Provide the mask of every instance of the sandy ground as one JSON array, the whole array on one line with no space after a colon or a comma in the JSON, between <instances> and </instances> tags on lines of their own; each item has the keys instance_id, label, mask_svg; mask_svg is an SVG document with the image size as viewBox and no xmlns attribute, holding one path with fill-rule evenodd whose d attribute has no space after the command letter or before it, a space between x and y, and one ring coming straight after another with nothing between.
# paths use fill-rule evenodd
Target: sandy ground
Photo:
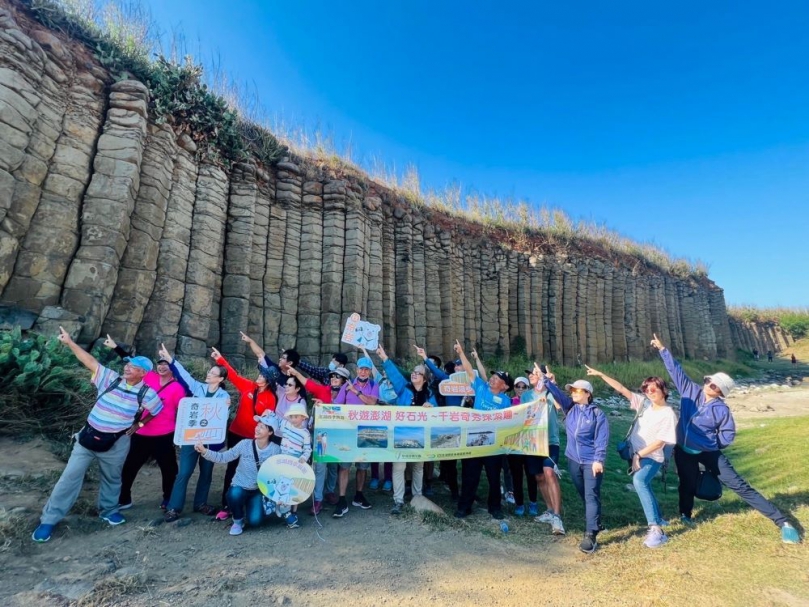
<instances>
[{"instance_id":1,"label":"sandy ground","mask_svg":"<svg viewBox=\"0 0 809 607\"><path fill-rule=\"evenodd\" d=\"M0 605L255 605L259 604L336 606L423 605L632 604L632 599L615 597L599 601L576 583L576 571L587 566L587 557L577 552L578 534L559 539L547 534L529 545L507 540L483 510L471 516L477 530L441 529L421 522L416 516L390 517L391 497L381 492L366 492L375 508L366 512L353 508L342 521L321 514L319 527L313 517L303 514L303 528L290 531L276 522L234 538L228 535L228 526L193 513L175 524L163 524L158 504L160 474L156 467L146 466L132 491L139 503L126 513L128 524L112 528L91 515L97 484L88 480L79 503L79 513L71 514L58 528L50 542L41 546L27 540L0 551ZM63 465L43 441L18 442L4 438L0 442L0 506L15 517L28 536L37 522L37 515ZM809 385L788 388L744 388L729 399L741 428L772 416L809 415ZM217 466L211 493L212 502L221 486L224 466ZM443 487L437 501L448 503Z\"/></svg>"}]
</instances>

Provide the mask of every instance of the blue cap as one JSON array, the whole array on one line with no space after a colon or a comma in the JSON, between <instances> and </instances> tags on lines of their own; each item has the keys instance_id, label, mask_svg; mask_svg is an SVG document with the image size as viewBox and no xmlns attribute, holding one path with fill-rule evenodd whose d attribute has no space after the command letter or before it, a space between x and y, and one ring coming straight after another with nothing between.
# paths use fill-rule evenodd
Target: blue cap
<instances>
[{"instance_id":1,"label":"blue cap","mask_svg":"<svg viewBox=\"0 0 809 607\"><path fill-rule=\"evenodd\" d=\"M144 356L136 356L134 357L125 357L124 360L125 361L148 372L153 370L153 365L150 359Z\"/></svg>"},{"instance_id":2,"label":"blue cap","mask_svg":"<svg viewBox=\"0 0 809 607\"><path fill-rule=\"evenodd\" d=\"M366 357L363 357L358 360L357 365L358 368L365 368L373 370L374 366L370 358Z\"/></svg>"}]
</instances>

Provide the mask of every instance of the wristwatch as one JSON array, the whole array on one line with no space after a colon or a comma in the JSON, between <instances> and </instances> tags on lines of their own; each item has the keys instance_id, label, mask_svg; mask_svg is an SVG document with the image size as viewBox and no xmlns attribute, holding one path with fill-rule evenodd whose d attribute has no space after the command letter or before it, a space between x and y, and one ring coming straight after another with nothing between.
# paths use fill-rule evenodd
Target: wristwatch
<instances>
[{"instance_id":1,"label":"wristwatch","mask_svg":"<svg viewBox=\"0 0 809 607\"><path fill-rule=\"evenodd\" d=\"M139 428L143 428L145 425L144 423L139 421L138 424Z\"/></svg>"}]
</instances>

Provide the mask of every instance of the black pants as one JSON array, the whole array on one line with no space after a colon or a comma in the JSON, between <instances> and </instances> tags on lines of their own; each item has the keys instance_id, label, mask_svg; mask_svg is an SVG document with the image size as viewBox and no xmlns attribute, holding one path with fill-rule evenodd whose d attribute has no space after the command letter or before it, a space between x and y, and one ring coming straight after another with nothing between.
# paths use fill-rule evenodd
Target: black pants
<instances>
[{"instance_id":1,"label":"black pants","mask_svg":"<svg viewBox=\"0 0 809 607\"><path fill-rule=\"evenodd\" d=\"M692 513L699 474L699 464L702 463L705 468L717 476L722 484L730 489L749 505L771 520L780 527L787 521L786 517L770 502L754 489L735 471L727 457L719 451L703 452L696 454L686 453L679 445L673 450L679 478L679 484L678 488L680 513L690 518Z\"/></svg>"},{"instance_id":2,"label":"black pants","mask_svg":"<svg viewBox=\"0 0 809 607\"><path fill-rule=\"evenodd\" d=\"M487 505L489 513L501 512L500 476L502 465L502 455L495 455L486 457L463 459L462 464L462 479L461 492L458 504L458 511L470 512L478 487L482 470L485 469L489 487Z\"/></svg>"},{"instance_id":3,"label":"black pants","mask_svg":"<svg viewBox=\"0 0 809 607\"><path fill-rule=\"evenodd\" d=\"M516 506L524 506L523 477L527 478L529 502L537 502L537 484L535 476L530 474L528 470L528 459L523 455L513 455L508 455L508 462L512 477L513 491Z\"/></svg>"},{"instance_id":4,"label":"black pants","mask_svg":"<svg viewBox=\"0 0 809 607\"><path fill-rule=\"evenodd\" d=\"M458 499L459 495L459 487L457 469L457 460L440 460L440 472L442 480L445 482L450 490L453 499Z\"/></svg>"},{"instance_id":5,"label":"black pants","mask_svg":"<svg viewBox=\"0 0 809 607\"><path fill-rule=\"evenodd\" d=\"M240 459L238 458L228 463L225 474L222 495L222 509L228 510L227 493L230 487L236 471ZM229 431L227 432L226 447L228 450L246 438Z\"/></svg>"},{"instance_id":6,"label":"black pants","mask_svg":"<svg viewBox=\"0 0 809 607\"><path fill-rule=\"evenodd\" d=\"M119 504L128 504L132 502L131 490L135 479L140 469L151 457L155 459L161 471L163 500L169 500L173 486L178 473L178 467L172 433L156 436L144 436L137 433L131 436L130 449L122 470L122 481Z\"/></svg>"}]
</instances>

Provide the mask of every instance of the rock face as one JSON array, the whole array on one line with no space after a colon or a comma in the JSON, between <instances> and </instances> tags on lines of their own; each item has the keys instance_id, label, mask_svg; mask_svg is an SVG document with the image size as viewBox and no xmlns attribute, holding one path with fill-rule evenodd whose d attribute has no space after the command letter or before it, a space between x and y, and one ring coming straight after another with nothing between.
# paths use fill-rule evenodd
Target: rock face
<instances>
[{"instance_id":1,"label":"rock face","mask_svg":"<svg viewBox=\"0 0 809 607\"><path fill-rule=\"evenodd\" d=\"M340 337L345 320L354 311L383 327L383 343L394 356L412 355L415 342L448 359L456 337L485 355L524 353L540 361L570 363L652 358L648 340L655 331L679 357L732 357L736 347L779 350L787 340L776 327L748 326L728 319L722 290L706 279L681 278L602 251L556 250L548 241L481 226L416 205L362 175L320 167L304 158L287 158L271 168L251 159L225 168L184 133L176 133L149 114L147 87L134 80L115 81L81 45L35 23L13 1L0 0L0 302L42 314L37 326L45 329L66 321L86 344L105 332L151 356L161 342L185 356L205 356L214 345L238 364L251 360L238 332L247 331L272 354L294 346L308 359L324 361L341 348Z\"/></svg>"}]
</instances>

